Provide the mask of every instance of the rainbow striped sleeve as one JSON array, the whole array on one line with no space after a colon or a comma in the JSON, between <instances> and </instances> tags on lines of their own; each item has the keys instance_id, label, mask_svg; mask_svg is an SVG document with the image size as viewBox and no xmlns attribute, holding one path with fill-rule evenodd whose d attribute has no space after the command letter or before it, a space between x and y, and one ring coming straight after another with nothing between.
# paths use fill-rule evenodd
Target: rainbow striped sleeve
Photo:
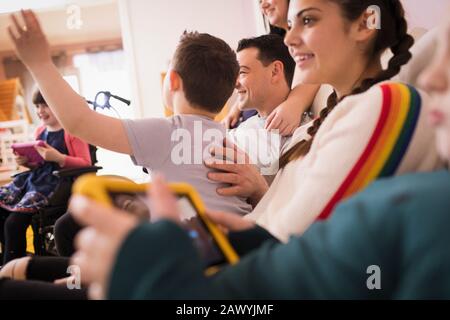
<instances>
[{"instance_id":1,"label":"rainbow striped sleeve","mask_svg":"<svg viewBox=\"0 0 450 320\"><path fill-rule=\"evenodd\" d=\"M382 109L377 124L371 137L365 149L354 166L336 192L321 213L318 219L324 219L328 218L335 206L341 201L349 197L358 192L370 184L373 180L394 175L400 164L410 144L417 125L421 109L421 99L420 95L415 88L404 84L396 83L388 83L380 86L382 91L383 99Z\"/></svg>"}]
</instances>

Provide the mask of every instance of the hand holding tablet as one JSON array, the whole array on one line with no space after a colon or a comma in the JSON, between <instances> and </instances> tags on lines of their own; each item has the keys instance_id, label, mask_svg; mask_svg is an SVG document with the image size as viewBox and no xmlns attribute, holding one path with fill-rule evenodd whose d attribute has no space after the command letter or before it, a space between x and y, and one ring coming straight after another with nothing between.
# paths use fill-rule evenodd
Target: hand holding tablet
<instances>
[{"instance_id":1,"label":"hand holding tablet","mask_svg":"<svg viewBox=\"0 0 450 320\"><path fill-rule=\"evenodd\" d=\"M25 143L16 143L12 145L12 148L15 154L21 156L27 157L28 161L29 164L34 165L42 165L45 161L39 153L35 148L36 146L45 147L46 143L42 140L38 140L36 141Z\"/></svg>"},{"instance_id":2,"label":"hand holding tablet","mask_svg":"<svg viewBox=\"0 0 450 320\"><path fill-rule=\"evenodd\" d=\"M205 213L205 208L200 196L192 186L184 183L170 183L169 187L177 199L177 206L179 210L181 225L188 233L204 262L206 274L211 274L217 271L217 267L224 264L234 264L240 259L231 245L226 235L220 230L216 224L211 221ZM141 218L152 220L151 205L152 200L147 193L148 184L137 184L133 182L115 177L110 177L90 175L86 175L79 178L75 183L73 189L73 193L86 196L109 207L114 207L128 212Z\"/></svg>"}]
</instances>

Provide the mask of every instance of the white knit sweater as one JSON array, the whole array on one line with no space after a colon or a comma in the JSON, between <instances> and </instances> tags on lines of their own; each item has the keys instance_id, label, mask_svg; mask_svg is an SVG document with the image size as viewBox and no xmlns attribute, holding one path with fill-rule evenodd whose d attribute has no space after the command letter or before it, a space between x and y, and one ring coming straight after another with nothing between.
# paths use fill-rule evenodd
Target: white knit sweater
<instances>
[{"instance_id":1,"label":"white knit sweater","mask_svg":"<svg viewBox=\"0 0 450 320\"><path fill-rule=\"evenodd\" d=\"M252 212L247 217L255 221L282 241L287 241L289 236L303 233L315 220L327 218L336 204L368 186L374 179L413 172L434 170L443 167L443 162L439 159L434 142L434 133L427 124L426 95L421 92L419 99L416 89L399 83L383 82L361 94L348 97L338 104L323 123L316 135L309 153L302 159L289 163L276 177L271 187ZM298 129L288 147L292 147L296 142L309 137L305 132L309 124Z\"/></svg>"}]
</instances>

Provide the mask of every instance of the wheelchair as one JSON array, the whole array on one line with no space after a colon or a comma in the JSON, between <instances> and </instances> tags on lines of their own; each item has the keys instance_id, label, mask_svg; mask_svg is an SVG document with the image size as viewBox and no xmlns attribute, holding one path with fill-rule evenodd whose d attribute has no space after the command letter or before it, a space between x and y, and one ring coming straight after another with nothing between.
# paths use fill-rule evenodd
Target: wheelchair
<instances>
[{"instance_id":1,"label":"wheelchair","mask_svg":"<svg viewBox=\"0 0 450 320\"><path fill-rule=\"evenodd\" d=\"M54 226L57 219L67 212L69 199L71 195L72 186L76 179L82 175L89 173L95 173L103 167L96 166L97 160L96 153L97 147L90 145L89 147L92 162L92 166L72 169L64 169L52 172L54 175L60 178L59 184L50 198L47 206L41 209L33 215L31 224L32 236L32 244L27 243L27 249L32 246L33 250L27 250L29 253L41 256L56 256L57 254L54 237ZM27 242L30 237L27 235Z\"/></svg>"}]
</instances>

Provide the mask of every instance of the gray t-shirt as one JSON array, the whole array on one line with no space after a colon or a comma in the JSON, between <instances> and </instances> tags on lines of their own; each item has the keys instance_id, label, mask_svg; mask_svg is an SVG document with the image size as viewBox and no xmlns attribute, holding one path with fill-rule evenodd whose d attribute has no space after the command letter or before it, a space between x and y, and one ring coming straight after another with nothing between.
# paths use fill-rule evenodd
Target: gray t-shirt
<instances>
[{"instance_id":1,"label":"gray t-shirt","mask_svg":"<svg viewBox=\"0 0 450 320\"><path fill-rule=\"evenodd\" d=\"M222 143L226 133L225 129L221 124L214 121L209 118L195 115L178 115L168 118L152 118L137 120L123 120L133 153L132 160L135 164L147 168L150 174L158 172L162 173L169 182L187 182L196 188L207 208L212 210L237 213L243 215L248 213L253 209L242 197L226 197L217 194L216 189L225 185L210 181L207 177L207 172L213 171L204 165L203 161L210 156L208 151L211 144Z\"/></svg>"}]
</instances>

